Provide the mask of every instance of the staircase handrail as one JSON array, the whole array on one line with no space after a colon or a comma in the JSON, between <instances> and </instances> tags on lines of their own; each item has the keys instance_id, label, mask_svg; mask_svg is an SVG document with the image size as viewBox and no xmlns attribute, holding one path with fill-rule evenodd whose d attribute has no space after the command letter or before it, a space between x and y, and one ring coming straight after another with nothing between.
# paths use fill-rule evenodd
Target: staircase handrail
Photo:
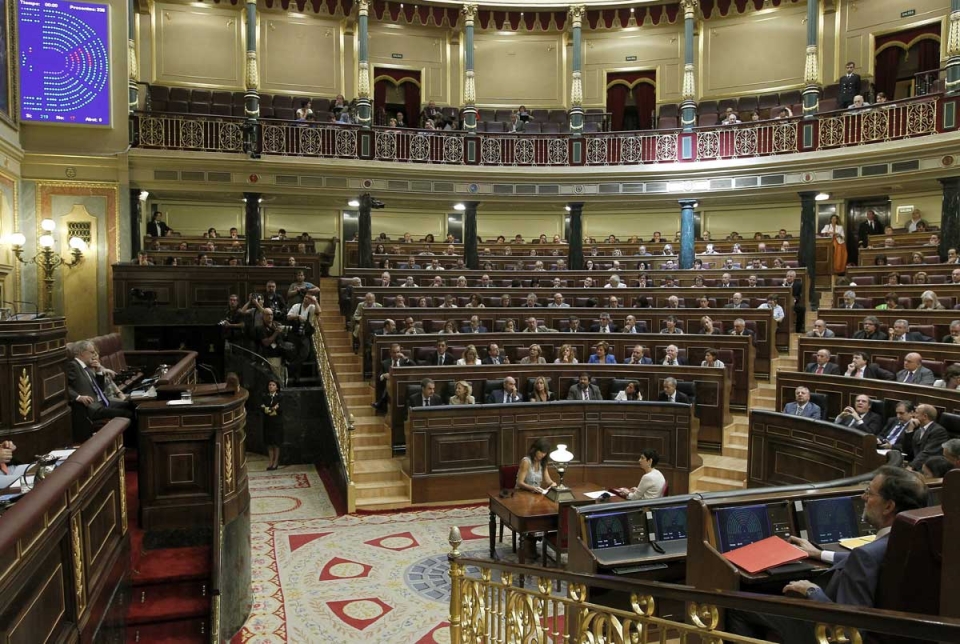
<instances>
[{"instance_id":1,"label":"staircase handrail","mask_svg":"<svg viewBox=\"0 0 960 644\"><path fill-rule=\"evenodd\" d=\"M355 418L350 414L340 388L335 367L330 359L321 319L315 318L316 331L313 335L313 341L317 363L317 367L323 383L329 412L337 443L346 484L346 502L348 512L353 512L355 508L354 459L353 433L355 429Z\"/></svg>"}]
</instances>

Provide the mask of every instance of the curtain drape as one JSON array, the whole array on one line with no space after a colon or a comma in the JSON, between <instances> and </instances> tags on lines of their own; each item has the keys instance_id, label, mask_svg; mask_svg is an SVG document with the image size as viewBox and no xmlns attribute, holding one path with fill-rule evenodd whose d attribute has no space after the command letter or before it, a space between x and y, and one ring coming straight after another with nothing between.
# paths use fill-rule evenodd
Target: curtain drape
<instances>
[{"instance_id":1,"label":"curtain drape","mask_svg":"<svg viewBox=\"0 0 960 644\"><path fill-rule=\"evenodd\" d=\"M653 125L653 113L656 108L656 86L645 82L639 82L633 89L633 95L638 114L639 130L645 130L652 129Z\"/></svg>"},{"instance_id":2,"label":"curtain drape","mask_svg":"<svg viewBox=\"0 0 960 644\"><path fill-rule=\"evenodd\" d=\"M607 89L607 102L606 107L607 111L611 113L611 130L614 131L622 130L623 124L624 110L628 92L628 88L622 84L618 84L612 86Z\"/></svg>"},{"instance_id":3,"label":"curtain drape","mask_svg":"<svg viewBox=\"0 0 960 644\"><path fill-rule=\"evenodd\" d=\"M876 71L874 83L876 92L884 92L890 101L894 99L901 58L903 50L898 47L890 47L878 53L875 59L875 67Z\"/></svg>"},{"instance_id":4,"label":"curtain drape","mask_svg":"<svg viewBox=\"0 0 960 644\"><path fill-rule=\"evenodd\" d=\"M405 106L405 122L408 127L419 127L419 116L421 109L421 95L419 86L411 82L405 82L400 86L404 88Z\"/></svg>"},{"instance_id":5,"label":"curtain drape","mask_svg":"<svg viewBox=\"0 0 960 644\"><path fill-rule=\"evenodd\" d=\"M390 85L390 81L384 80L380 80L375 83L374 90L374 104L375 124L380 125L385 125L384 117L385 113L386 97L387 90Z\"/></svg>"}]
</instances>

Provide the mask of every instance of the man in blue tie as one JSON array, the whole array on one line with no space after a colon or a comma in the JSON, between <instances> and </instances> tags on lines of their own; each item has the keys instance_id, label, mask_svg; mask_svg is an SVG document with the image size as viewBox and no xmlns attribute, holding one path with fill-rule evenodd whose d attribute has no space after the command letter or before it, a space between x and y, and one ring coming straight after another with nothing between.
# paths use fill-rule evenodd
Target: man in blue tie
<instances>
[{"instance_id":1,"label":"man in blue tie","mask_svg":"<svg viewBox=\"0 0 960 644\"><path fill-rule=\"evenodd\" d=\"M897 415L889 420L878 436L878 447L885 449L889 449L896 445L913 418L915 406L911 401L901 401L896 406L895 411Z\"/></svg>"},{"instance_id":2,"label":"man in blue tie","mask_svg":"<svg viewBox=\"0 0 960 644\"><path fill-rule=\"evenodd\" d=\"M85 407L86 416L91 420L97 420L116 417L133 418L133 411L129 402L109 399L97 383L95 375L90 366L97 354L96 346L91 342L84 339L71 345L72 360L68 361L65 367L67 378L68 392L71 402Z\"/></svg>"}]
</instances>

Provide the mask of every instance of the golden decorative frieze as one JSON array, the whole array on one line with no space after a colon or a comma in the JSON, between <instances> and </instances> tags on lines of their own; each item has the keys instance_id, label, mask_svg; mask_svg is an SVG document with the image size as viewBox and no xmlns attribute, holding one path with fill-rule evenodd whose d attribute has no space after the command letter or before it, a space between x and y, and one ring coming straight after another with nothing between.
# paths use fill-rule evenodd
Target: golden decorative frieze
<instances>
[{"instance_id":1,"label":"golden decorative frieze","mask_svg":"<svg viewBox=\"0 0 960 644\"><path fill-rule=\"evenodd\" d=\"M806 49L804 76L804 82L808 85L821 85L819 66L818 48L817 45L809 45Z\"/></svg>"},{"instance_id":2,"label":"golden decorative frieze","mask_svg":"<svg viewBox=\"0 0 960 644\"><path fill-rule=\"evenodd\" d=\"M246 53L245 80L246 88L249 91L255 91L259 89L259 76L257 56L257 52L249 49Z\"/></svg>"},{"instance_id":3,"label":"golden decorative frieze","mask_svg":"<svg viewBox=\"0 0 960 644\"><path fill-rule=\"evenodd\" d=\"M125 464L122 456L118 459L119 487L119 496L121 520L121 535L126 534L128 527L127 504L125 478Z\"/></svg>"},{"instance_id":4,"label":"golden decorative frieze","mask_svg":"<svg viewBox=\"0 0 960 644\"><path fill-rule=\"evenodd\" d=\"M225 493L229 494L233 492L235 487L234 472L233 432L224 433L223 441L224 473L224 483Z\"/></svg>"},{"instance_id":5,"label":"golden decorative frieze","mask_svg":"<svg viewBox=\"0 0 960 644\"><path fill-rule=\"evenodd\" d=\"M681 4L684 14L684 19L692 19L695 17L695 13L698 6L698 0L681 0Z\"/></svg>"},{"instance_id":6,"label":"golden decorative frieze","mask_svg":"<svg viewBox=\"0 0 960 644\"><path fill-rule=\"evenodd\" d=\"M86 604L85 579L83 557L83 546L81 530L81 522L79 514L75 514L70 518L71 538L71 551L73 562L73 568L76 591L76 598L78 613L82 615L85 610Z\"/></svg>"},{"instance_id":7,"label":"golden decorative frieze","mask_svg":"<svg viewBox=\"0 0 960 644\"><path fill-rule=\"evenodd\" d=\"M862 637L857 629L848 627L823 624L818 622L815 629L816 641L820 644L862 644Z\"/></svg>"},{"instance_id":8,"label":"golden decorative frieze","mask_svg":"<svg viewBox=\"0 0 960 644\"><path fill-rule=\"evenodd\" d=\"M137 82L139 78L139 69L136 49L135 40L132 38L128 40L128 76L131 81Z\"/></svg>"},{"instance_id":9,"label":"golden decorative frieze","mask_svg":"<svg viewBox=\"0 0 960 644\"><path fill-rule=\"evenodd\" d=\"M32 403L32 384L26 366L22 370L18 380L18 411L21 421L25 421L31 419Z\"/></svg>"},{"instance_id":10,"label":"golden decorative frieze","mask_svg":"<svg viewBox=\"0 0 960 644\"><path fill-rule=\"evenodd\" d=\"M948 57L955 57L960 56L960 10L950 14L950 19L947 43L947 49L946 53Z\"/></svg>"},{"instance_id":11,"label":"golden decorative frieze","mask_svg":"<svg viewBox=\"0 0 960 644\"><path fill-rule=\"evenodd\" d=\"M691 62L684 65L682 88L682 98L685 100L695 100L695 87L694 66Z\"/></svg>"},{"instance_id":12,"label":"golden decorative frieze","mask_svg":"<svg viewBox=\"0 0 960 644\"><path fill-rule=\"evenodd\" d=\"M369 0L359 0L358 5L358 16L368 16L369 12Z\"/></svg>"},{"instance_id":13,"label":"golden decorative frieze","mask_svg":"<svg viewBox=\"0 0 960 644\"><path fill-rule=\"evenodd\" d=\"M464 100L465 106L474 106L476 103L476 97L475 76L473 70L467 70L465 74L464 95Z\"/></svg>"},{"instance_id":14,"label":"golden decorative frieze","mask_svg":"<svg viewBox=\"0 0 960 644\"><path fill-rule=\"evenodd\" d=\"M581 72L575 70L572 74L571 95L571 107L581 107L583 102L583 94Z\"/></svg>"},{"instance_id":15,"label":"golden decorative frieze","mask_svg":"<svg viewBox=\"0 0 960 644\"><path fill-rule=\"evenodd\" d=\"M360 61L359 64L358 82L357 97L363 99L370 99L370 79L369 66L367 61Z\"/></svg>"}]
</instances>

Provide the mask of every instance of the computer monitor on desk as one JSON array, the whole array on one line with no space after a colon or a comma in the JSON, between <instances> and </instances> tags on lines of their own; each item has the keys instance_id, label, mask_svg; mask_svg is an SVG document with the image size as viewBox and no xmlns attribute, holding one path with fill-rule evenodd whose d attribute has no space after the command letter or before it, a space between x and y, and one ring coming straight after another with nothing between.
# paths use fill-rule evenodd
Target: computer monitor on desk
<instances>
[{"instance_id":1,"label":"computer monitor on desk","mask_svg":"<svg viewBox=\"0 0 960 644\"><path fill-rule=\"evenodd\" d=\"M742 547L772 536L786 537L793 533L789 505L785 502L773 502L753 505L734 506L714 509L714 514L716 523L717 549L722 553Z\"/></svg>"},{"instance_id":2,"label":"computer monitor on desk","mask_svg":"<svg viewBox=\"0 0 960 644\"><path fill-rule=\"evenodd\" d=\"M798 502L798 515L801 525L801 535L820 547L836 544L842 540L865 536L875 533L875 529L863 520L864 503L860 497L842 496L838 497L805 500Z\"/></svg>"},{"instance_id":3,"label":"computer monitor on desk","mask_svg":"<svg viewBox=\"0 0 960 644\"><path fill-rule=\"evenodd\" d=\"M686 540L687 536L687 509L686 505L681 505L662 508L655 508L652 512L655 528L656 540L659 542L672 542L680 540Z\"/></svg>"}]
</instances>

